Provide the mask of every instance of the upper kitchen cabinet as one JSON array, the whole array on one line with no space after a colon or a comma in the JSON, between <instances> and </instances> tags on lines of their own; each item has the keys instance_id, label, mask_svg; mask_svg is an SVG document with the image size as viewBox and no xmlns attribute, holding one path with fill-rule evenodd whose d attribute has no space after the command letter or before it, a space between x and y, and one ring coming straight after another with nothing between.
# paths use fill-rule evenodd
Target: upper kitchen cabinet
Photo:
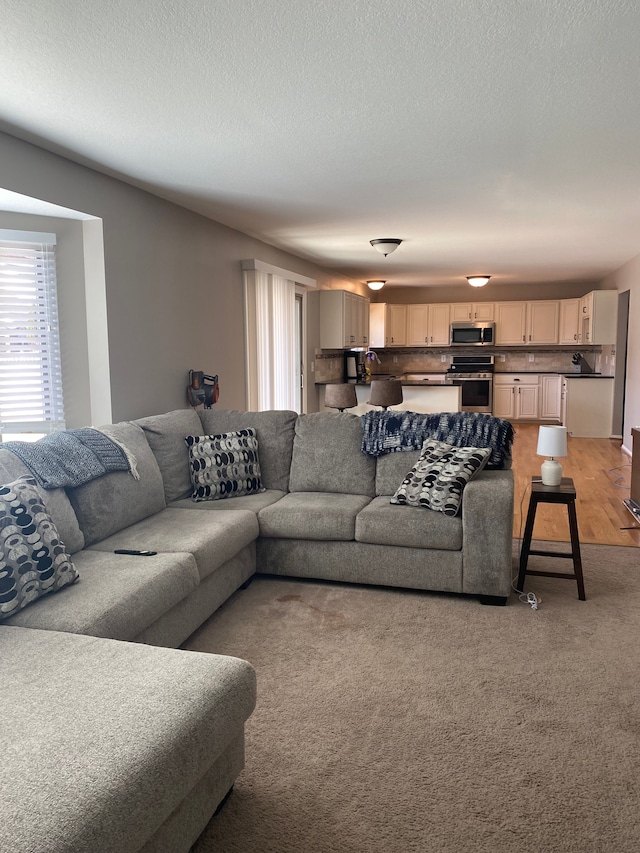
<instances>
[{"instance_id":1,"label":"upper kitchen cabinet","mask_svg":"<svg viewBox=\"0 0 640 853\"><path fill-rule=\"evenodd\" d=\"M449 346L450 338L450 306L447 302L440 304L414 304L407 306L407 346Z\"/></svg>"},{"instance_id":2,"label":"upper kitchen cabinet","mask_svg":"<svg viewBox=\"0 0 640 853\"><path fill-rule=\"evenodd\" d=\"M580 301L578 336L578 343L583 345L606 344L614 344L616 340L618 295L616 290L603 290L601 291L593 291L585 295Z\"/></svg>"},{"instance_id":3,"label":"upper kitchen cabinet","mask_svg":"<svg viewBox=\"0 0 640 853\"><path fill-rule=\"evenodd\" d=\"M495 303L455 303L450 305L451 311L450 322L456 322L475 321L493 322L495 318Z\"/></svg>"},{"instance_id":4,"label":"upper kitchen cabinet","mask_svg":"<svg viewBox=\"0 0 640 853\"><path fill-rule=\"evenodd\" d=\"M558 344L575 344L578 342L579 330L579 319L581 299L580 298L560 300L559 336Z\"/></svg>"},{"instance_id":5,"label":"upper kitchen cabinet","mask_svg":"<svg viewBox=\"0 0 640 853\"><path fill-rule=\"evenodd\" d=\"M496 345L523 345L526 341L526 314L527 302L500 302L495 304L496 340Z\"/></svg>"},{"instance_id":6,"label":"upper kitchen cabinet","mask_svg":"<svg viewBox=\"0 0 640 853\"><path fill-rule=\"evenodd\" d=\"M408 306L379 303L373 303L370 307L370 347L382 347L407 346L407 324Z\"/></svg>"},{"instance_id":7,"label":"upper kitchen cabinet","mask_svg":"<svg viewBox=\"0 0 640 853\"><path fill-rule=\"evenodd\" d=\"M337 290L322 290L320 294L320 348L325 349L340 349L369 346L369 299L350 292Z\"/></svg>"},{"instance_id":8,"label":"upper kitchen cabinet","mask_svg":"<svg viewBox=\"0 0 640 853\"><path fill-rule=\"evenodd\" d=\"M541 300L529 302L510 302L496 303L495 319L496 323L496 345L558 344L559 300Z\"/></svg>"},{"instance_id":9,"label":"upper kitchen cabinet","mask_svg":"<svg viewBox=\"0 0 640 853\"><path fill-rule=\"evenodd\" d=\"M558 344L559 307L559 300L545 300L542 301L527 302L527 343L536 344Z\"/></svg>"}]
</instances>

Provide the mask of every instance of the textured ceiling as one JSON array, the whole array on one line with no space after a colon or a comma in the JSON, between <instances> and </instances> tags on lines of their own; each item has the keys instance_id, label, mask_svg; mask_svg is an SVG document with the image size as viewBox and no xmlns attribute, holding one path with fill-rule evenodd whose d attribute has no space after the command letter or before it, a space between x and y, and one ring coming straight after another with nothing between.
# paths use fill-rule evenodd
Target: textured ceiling
<instances>
[{"instance_id":1,"label":"textured ceiling","mask_svg":"<svg viewBox=\"0 0 640 853\"><path fill-rule=\"evenodd\" d=\"M318 0L109 0L3 0L0 30L0 127L354 278L387 278L390 284L450 284L473 272L489 272L501 283L599 279L640 251L640 4L635 0ZM404 244L386 260L369 246L370 238L401 237Z\"/></svg>"}]
</instances>

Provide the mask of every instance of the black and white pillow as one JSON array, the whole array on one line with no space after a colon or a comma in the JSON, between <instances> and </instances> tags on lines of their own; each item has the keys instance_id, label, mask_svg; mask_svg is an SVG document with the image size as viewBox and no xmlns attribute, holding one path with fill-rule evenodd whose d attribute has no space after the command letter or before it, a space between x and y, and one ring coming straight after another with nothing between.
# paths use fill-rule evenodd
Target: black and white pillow
<instances>
[{"instance_id":1,"label":"black and white pillow","mask_svg":"<svg viewBox=\"0 0 640 853\"><path fill-rule=\"evenodd\" d=\"M264 491L262 484L258 452L258 445L255 428L248 428L222 434L185 437L189 453L190 476L193 487L192 499L196 501L224 499Z\"/></svg>"},{"instance_id":2,"label":"black and white pillow","mask_svg":"<svg viewBox=\"0 0 640 853\"><path fill-rule=\"evenodd\" d=\"M491 454L490 448L457 447L428 438L423 445L421 455L391 499L390 503L419 507L423 507L442 512L448 516L456 516L460 509L463 491L466 485L486 464Z\"/></svg>"},{"instance_id":3,"label":"black and white pillow","mask_svg":"<svg viewBox=\"0 0 640 853\"><path fill-rule=\"evenodd\" d=\"M55 524L46 510L35 480L30 477L23 477L7 485L0 486L0 620L6 619L42 596L59 590L77 580L78 574L58 534Z\"/></svg>"}]
</instances>

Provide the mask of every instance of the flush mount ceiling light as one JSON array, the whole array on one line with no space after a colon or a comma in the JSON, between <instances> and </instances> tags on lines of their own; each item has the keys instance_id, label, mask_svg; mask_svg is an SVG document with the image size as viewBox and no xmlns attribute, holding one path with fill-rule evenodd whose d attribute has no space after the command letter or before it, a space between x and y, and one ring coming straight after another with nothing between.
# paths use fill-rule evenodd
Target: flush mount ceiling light
<instances>
[{"instance_id":1,"label":"flush mount ceiling light","mask_svg":"<svg viewBox=\"0 0 640 853\"><path fill-rule=\"evenodd\" d=\"M396 238L380 238L378 239L370 240L370 244L379 252L386 256L396 250L403 240Z\"/></svg>"},{"instance_id":2,"label":"flush mount ceiling light","mask_svg":"<svg viewBox=\"0 0 640 853\"><path fill-rule=\"evenodd\" d=\"M469 284L474 287L481 287L487 284L491 277L490 275L473 275L466 277Z\"/></svg>"},{"instance_id":3,"label":"flush mount ceiling light","mask_svg":"<svg viewBox=\"0 0 640 853\"><path fill-rule=\"evenodd\" d=\"M371 281L367 281L367 284L370 289L376 291L381 290L386 283L386 280L375 280Z\"/></svg>"}]
</instances>

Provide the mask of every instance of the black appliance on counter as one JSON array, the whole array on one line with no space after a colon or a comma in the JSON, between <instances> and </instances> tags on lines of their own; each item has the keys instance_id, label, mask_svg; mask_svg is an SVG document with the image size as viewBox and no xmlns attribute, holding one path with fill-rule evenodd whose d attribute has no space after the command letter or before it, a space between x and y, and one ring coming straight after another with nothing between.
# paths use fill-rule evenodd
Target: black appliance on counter
<instances>
[{"instance_id":1,"label":"black appliance on counter","mask_svg":"<svg viewBox=\"0 0 640 853\"><path fill-rule=\"evenodd\" d=\"M493 393L494 355L474 355L472 356L453 356L446 374L447 379L459 381L461 385L461 411L488 413L492 413Z\"/></svg>"},{"instance_id":2,"label":"black appliance on counter","mask_svg":"<svg viewBox=\"0 0 640 853\"><path fill-rule=\"evenodd\" d=\"M366 373L366 366L365 351L345 351L344 382L354 382L364 380Z\"/></svg>"}]
</instances>

